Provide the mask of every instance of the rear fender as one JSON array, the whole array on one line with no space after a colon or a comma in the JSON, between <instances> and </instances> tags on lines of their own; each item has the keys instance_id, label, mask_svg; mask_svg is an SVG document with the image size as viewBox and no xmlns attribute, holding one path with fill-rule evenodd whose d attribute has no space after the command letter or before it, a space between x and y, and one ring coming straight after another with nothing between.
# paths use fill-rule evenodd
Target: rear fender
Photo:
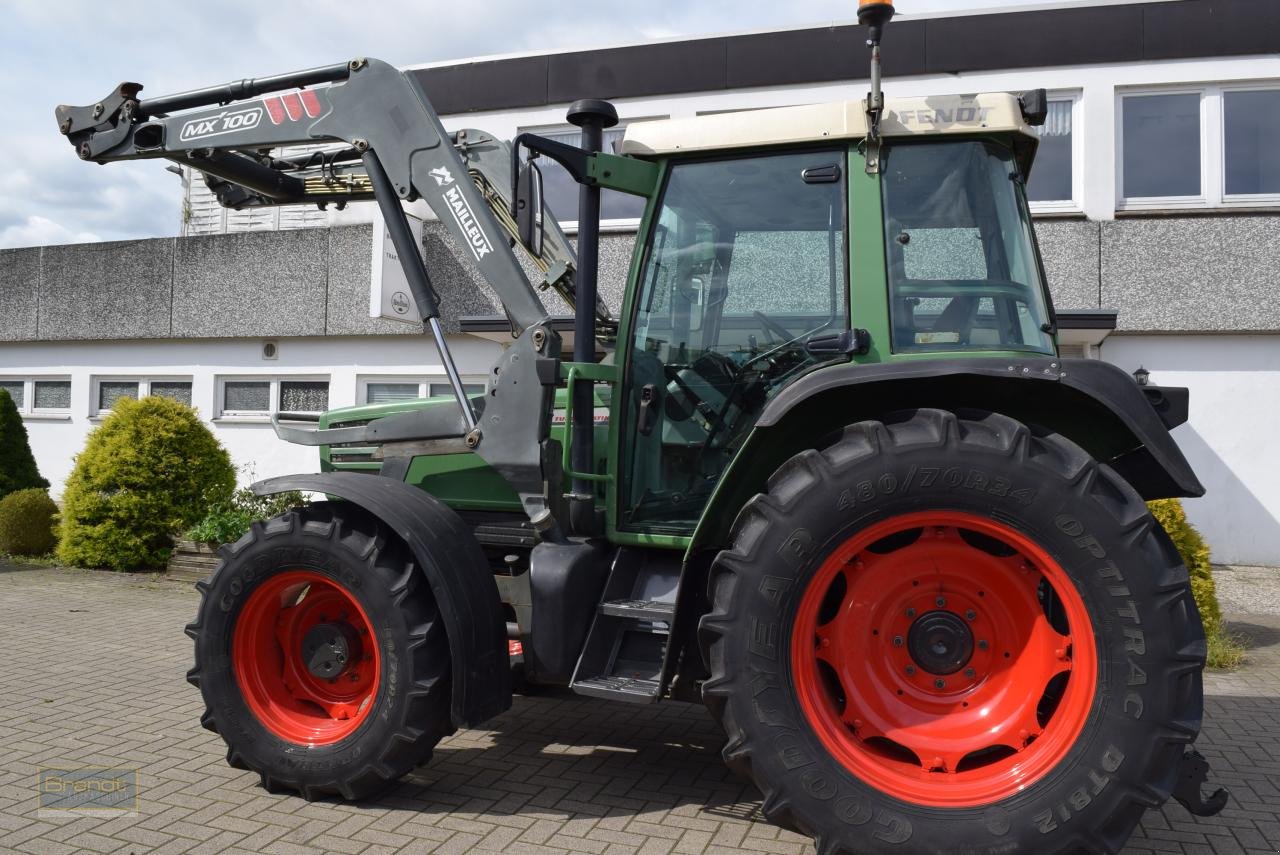
<instances>
[{"instance_id":1,"label":"rear fender","mask_svg":"<svg viewBox=\"0 0 1280 855\"><path fill-rule=\"evenodd\" d=\"M770 474L786 459L849 424L899 410L929 407L951 410L978 409L995 411L1063 434L1118 471L1146 499L1201 496L1205 491L1169 431L1187 418L1187 389L1167 387L1140 387L1121 368L1098 360L1044 358L1009 360L993 358L944 359L856 365L849 362L813 371L785 388L767 404L754 429L722 477L694 535L689 551L724 548L738 510L756 493L762 491Z\"/></svg>"},{"instance_id":2,"label":"rear fender","mask_svg":"<svg viewBox=\"0 0 1280 855\"><path fill-rule=\"evenodd\" d=\"M392 479L351 472L335 472L277 477L253 484L252 489L258 496L297 490L323 493L357 505L378 518L409 546L441 611L451 652L452 672L451 718L456 727L475 726L511 707L511 689L505 625L496 584L482 550L469 529L452 509L418 488ZM439 557L449 555L448 565Z\"/></svg>"}]
</instances>

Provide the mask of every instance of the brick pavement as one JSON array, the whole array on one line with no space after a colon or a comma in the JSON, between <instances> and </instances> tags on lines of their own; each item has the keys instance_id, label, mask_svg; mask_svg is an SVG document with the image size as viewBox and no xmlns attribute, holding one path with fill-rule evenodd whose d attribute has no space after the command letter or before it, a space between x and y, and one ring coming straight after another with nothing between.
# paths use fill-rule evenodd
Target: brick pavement
<instances>
[{"instance_id":1,"label":"brick pavement","mask_svg":"<svg viewBox=\"0 0 1280 855\"><path fill-rule=\"evenodd\" d=\"M0 568L0 799L0 852L180 852L343 853L500 851L514 853L812 853L808 840L764 822L757 793L725 771L718 757L720 734L702 708L676 704L635 707L555 694L517 698L514 708L485 729L460 732L439 747L433 760L385 796L367 805L315 802L261 791L255 776L226 767L221 740L198 727L199 695L182 680L190 659L190 644L180 631L198 602L193 590L164 580L52 568ZM1208 678L1208 716L1200 746L1236 799L1220 818L1197 822L1175 804L1148 816L1127 853L1276 853L1280 843L1280 616L1242 616L1234 624L1252 637L1251 663L1241 673ZM35 767L51 763L140 766L142 808L133 816L49 819L36 816Z\"/></svg>"}]
</instances>

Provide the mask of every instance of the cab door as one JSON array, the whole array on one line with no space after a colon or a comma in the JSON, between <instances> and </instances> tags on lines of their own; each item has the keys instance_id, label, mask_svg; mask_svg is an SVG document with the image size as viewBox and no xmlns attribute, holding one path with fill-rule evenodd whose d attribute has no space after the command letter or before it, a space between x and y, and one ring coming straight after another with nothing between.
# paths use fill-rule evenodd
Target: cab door
<instances>
[{"instance_id":1,"label":"cab door","mask_svg":"<svg viewBox=\"0 0 1280 855\"><path fill-rule=\"evenodd\" d=\"M771 396L795 377L829 356L813 356L806 346L813 337L847 329L845 150L808 149L672 162L651 220L630 315L619 343L623 366L616 530L683 536L692 532L717 481Z\"/></svg>"}]
</instances>

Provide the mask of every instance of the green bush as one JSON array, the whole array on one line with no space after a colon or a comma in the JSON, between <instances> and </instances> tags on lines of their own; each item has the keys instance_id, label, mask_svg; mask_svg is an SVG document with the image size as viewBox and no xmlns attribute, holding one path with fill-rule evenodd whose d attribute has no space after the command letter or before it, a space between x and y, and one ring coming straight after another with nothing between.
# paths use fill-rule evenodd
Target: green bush
<instances>
[{"instance_id":1,"label":"green bush","mask_svg":"<svg viewBox=\"0 0 1280 855\"><path fill-rule=\"evenodd\" d=\"M0 500L0 553L21 556L42 556L52 551L56 542L54 530L58 509L44 488L31 488L12 492Z\"/></svg>"},{"instance_id":2,"label":"green bush","mask_svg":"<svg viewBox=\"0 0 1280 855\"><path fill-rule=\"evenodd\" d=\"M1152 514L1165 530L1176 547L1189 571L1192 591L1204 625L1209 652L1208 665L1215 668L1232 668L1239 665L1243 657L1243 649L1239 641L1226 633L1213 579L1209 548L1200 534L1189 522L1178 499L1164 499L1147 503Z\"/></svg>"},{"instance_id":3,"label":"green bush","mask_svg":"<svg viewBox=\"0 0 1280 855\"><path fill-rule=\"evenodd\" d=\"M173 536L194 525L211 505L227 500L234 488L235 472L228 455L191 407L166 398L152 396L139 400L121 399L102 424L90 434L85 448L78 457L65 489L57 555L63 562L80 566L129 570L164 565L171 549Z\"/></svg>"},{"instance_id":4,"label":"green bush","mask_svg":"<svg viewBox=\"0 0 1280 855\"><path fill-rule=\"evenodd\" d=\"M50 484L40 476L29 445L28 436L17 407L7 390L0 389L0 499L16 491L32 488L47 488Z\"/></svg>"},{"instance_id":5,"label":"green bush","mask_svg":"<svg viewBox=\"0 0 1280 855\"><path fill-rule=\"evenodd\" d=\"M204 517L186 535L193 541L222 544L235 542L248 531L253 521L269 519L282 514L294 507L307 504L302 494L295 491L263 497L257 496L247 488L241 488L233 493L228 499L212 504Z\"/></svg>"}]
</instances>

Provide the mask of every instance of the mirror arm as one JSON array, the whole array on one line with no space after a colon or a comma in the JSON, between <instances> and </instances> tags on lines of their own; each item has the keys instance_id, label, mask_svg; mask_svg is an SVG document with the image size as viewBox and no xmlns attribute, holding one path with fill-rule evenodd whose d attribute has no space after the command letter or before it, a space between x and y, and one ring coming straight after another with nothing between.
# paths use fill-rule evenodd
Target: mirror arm
<instances>
[{"instance_id":1,"label":"mirror arm","mask_svg":"<svg viewBox=\"0 0 1280 855\"><path fill-rule=\"evenodd\" d=\"M519 171L521 146L526 148L535 155L545 155L563 166L577 184L592 185L597 183L595 178L589 174L588 164L593 155L578 147L554 141L536 134L526 132L516 136L512 142L511 155L512 159L513 193L512 213L514 217L515 182Z\"/></svg>"}]
</instances>

